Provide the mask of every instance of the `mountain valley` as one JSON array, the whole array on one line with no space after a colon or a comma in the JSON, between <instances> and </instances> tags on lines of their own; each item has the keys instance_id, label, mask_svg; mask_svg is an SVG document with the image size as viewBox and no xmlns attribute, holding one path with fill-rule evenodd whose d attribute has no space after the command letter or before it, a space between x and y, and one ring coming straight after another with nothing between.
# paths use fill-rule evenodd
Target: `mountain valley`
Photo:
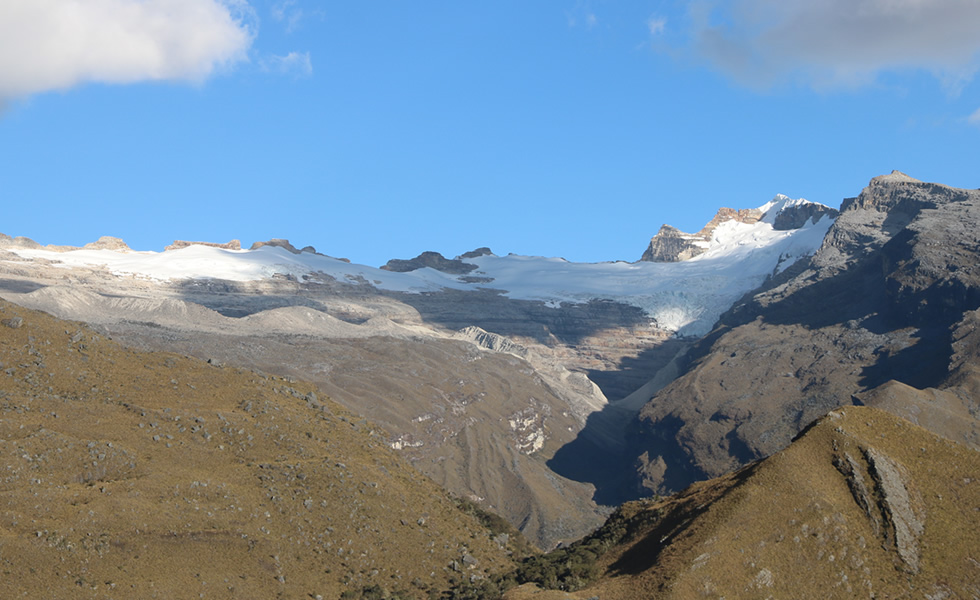
<instances>
[{"instance_id":1,"label":"mountain valley","mask_svg":"<svg viewBox=\"0 0 980 600\"><path fill-rule=\"evenodd\" d=\"M275 239L253 245L176 242L163 253L133 251L115 237L80 248L41 246L26 238L0 237L0 277L3 396L0 447L8 456L0 552L7 573L32 573L3 589L6 596L50 587L66 596L187 597L192 576L211 597L283 597L501 597L511 598L808 597L799 590L820 590L821 597L980 597L980 560L970 543L980 535L980 362L980 192L923 182L893 171L835 209L782 196L756 209L723 209L694 235L663 225L639 262L580 264L550 258L495 255L486 247L449 259L433 251L373 269ZM223 559L194 575L194 566L213 545L227 549ZM172 578L144 579L133 569L136 555ZM402 548L427 548L428 556L399 556Z\"/></svg>"},{"instance_id":2,"label":"mountain valley","mask_svg":"<svg viewBox=\"0 0 980 600\"><path fill-rule=\"evenodd\" d=\"M573 441L593 414L648 384L652 374L669 381L676 367L675 358L733 302L775 272L812 253L831 223L832 210L819 210L793 228L775 229L776 216L811 204L779 196L740 222L724 219L735 211L721 211L704 230L718 234L697 259L681 262L575 264L558 259L495 255L483 248L450 261L433 252L411 261L391 261L385 270L355 265L279 240L254 244L252 250L240 250L240 244L194 244L178 241L162 253L133 252L118 238L105 238L83 248L43 247L25 238L0 239L0 295L21 305L92 324L130 347L178 352L209 360L313 381L343 405L386 428L389 444L446 489L498 512L543 548L577 539L599 525L609 508L596 504L594 485L557 474L548 464L558 450ZM619 403L616 414L630 421L639 406L624 411ZM619 439L619 420L607 434Z\"/></svg>"}]
</instances>

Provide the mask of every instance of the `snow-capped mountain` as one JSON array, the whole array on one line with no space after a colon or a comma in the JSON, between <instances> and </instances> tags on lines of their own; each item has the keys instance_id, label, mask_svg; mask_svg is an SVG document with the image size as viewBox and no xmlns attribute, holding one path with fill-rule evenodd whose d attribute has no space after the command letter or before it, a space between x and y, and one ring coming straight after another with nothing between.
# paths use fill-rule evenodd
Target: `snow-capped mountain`
<instances>
[{"instance_id":1,"label":"snow-capped mountain","mask_svg":"<svg viewBox=\"0 0 980 600\"><path fill-rule=\"evenodd\" d=\"M544 547L582 535L602 519L590 485L557 476L547 463L560 448L572 442L595 413L613 404L620 413L626 406L618 402L657 377L660 386L671 380L681 354L740 297L819 247L836 213L824 206L779 196L756 210L722 210L698 235L696 254L673 262L573 263L557 258L494 254L483 248L449 260L431 252L410 260L392 260L383 268L354 264L274 239L243 250L237 240L226 244L176 242L164 252L135 251L113 237L79 248L41 246L25 238L0 237L0 296L16 303L96 325L116 339L137 348L160 349L315 382L324 393L384 428L385 442L450 491L499 511ZM788 215L809 209L815 218Z\"/></svg>"},{"instance_id":2,"label":"snow-capped mountain","mask_svg":"<svg viewBox=\"0 0 980 600\"><path fill-rule=\"evenodd\" d=\"M8 245L6 250L23 259L48 261L64 267L103 267L115 276L163 281L209 279L238 282L259 281L283 275L312 283L325 278L389 291L413 293L458 290L493 289L512 299L539 301L550 307L599 299L618 301L642 309L659 328L682 335L703 335L734 301L792 263L815 252L833 221L831 210L821 205L780 195L768 203L749 212L754 219L731 219L709 224L697 240L699 254L679 262L636 262L572 263L560 258L488 254L464 259L463 264L475 267L466 274L453 274L427 267L401 273L347 262L306 249L302 251L266 244L251 250L237 250L215 245L174 244L180 248L163 252L134 251L127 248L84 248L68 250ZM779 218L803 207L818 209L819 217L803 221L795 228L778 228Z\"/></svg>"}]
</instances>

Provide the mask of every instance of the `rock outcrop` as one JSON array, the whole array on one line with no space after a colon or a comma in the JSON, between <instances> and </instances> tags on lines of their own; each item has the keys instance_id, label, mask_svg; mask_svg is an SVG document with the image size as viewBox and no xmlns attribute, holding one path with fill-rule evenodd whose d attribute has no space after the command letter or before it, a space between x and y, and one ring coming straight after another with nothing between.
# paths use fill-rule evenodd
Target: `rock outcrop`
<instances>
[{"instance_id":1,"label":"rock outcrop","mask_svg":"<svg viewBox=\"0 0 980 600\"><path fill-rule=\"evenodd\" d=\"M309 253L318 254L313 246L307 246L301 249L297 249L290 243L288 239L277 238L273 238L267 241L257 241L252 244L249 249L251 250L255 250L264 246L269 246L280 247L288 251L293 254Z\"/></svg>"},{"instance_id":2,"label":"rock outcrop","mask_svg":"<svg viewBox=\"0 0 980 600\"><path fill-rule=\"evenodd\" d=\"M466 263L461 258L447 259L439 252L427 251L412 259L392 259L379 268L394 272L408 272L427 267L446 273L464 275L478 269L477 265Z\"/></svg>"},{"instance_id":3,"label":"rock outcrop","mask_svg":"<svg viewBox=\"0 0 980 600\"><path fill-rule=\"evenodd\" d=\"M176 240L165 248L165 251L171 251L180 249L195 245L205 246L230 250L241 250L241 241L236 239L225 243L220 243L193 241Z\"/></svg>"},{"instance_id":4,"label":"rock outcrop","mask_svg":"<svg viewBox=\"0 0 980 600\"><path fill-rule=\"evenodd\" d=\"M130 249L126 243L120 238L111 236L102 236L97 241L89 243L84 246L84 249L105 250L124 251Z\"/></svg>"},{"instance_id":5,"label":"rock outcrop","mask_svg":"<svg viewBox=\"0 0 980 600\"><path fill-rule=\"evenodd\" d=\"M805 226L807 222L814 223L827 216L833 219L837 218L839 211L818 203L808 202L802 202L783 207L773 219L773 229L784 231L798 229Z\"/></svg>"},{"instance_id":6,"label":"rock outcrop","mask_svg":"<svg viewBox=\"0 0 980 600\"><path fill-rule=\"evenodd\" d=\"M763 220L772 224L774 229L782 231L800 229L809 222L814 224L827 215L833 220L838 215L838 211L825 205L804 200L794 200L782 195L777 195L774 200L765 206L758 209L741 209L721 208L711 220L699 232L692 234L683 232L674 227L665 224L651 240L650 244L640 260L651 262L675 262L688 260L705 252L718 226L729 221L750 224Z\"/></svg>"},{"instance_id":7,"label":"rock outcrop","mask_svg":"<svg viewBox=\"0 0 980 600\"><path fill-rule=\"evenodd\" d=\"M476 258L488 255L492 255L492 250L488 247L481 247L462 254L455 259L463 259L461 260Z\"/></svg>"},{"instance_id":8,"label":"rock outcrop","mask_svg":"<svg viewBox=\"0 0 980 600\"><path fill-rule=\"evenodd\" d=\"M676 262L690 259L704 252L710 239L706 239L698 234L687 234L672 226L664 224L653 238L640 260L650 262Z\"/></svg>"},{"instance_id":9,"label":"rock outcrop","mask_svg":"<svg viewBox=\"0 0 980 600\"><path fill-rule=\"evenodd\" d=\"M688 234L668 225L663 225L656 235L651 240L650 244L640 260L651 262L676 262L689 259L701 254L705 251L715 229L722 223L732 220L742 223L756 223L763 216L763 212L757 209L735 209L723 207L716 214L701 230L694 234Z\"/></svg>"},{"instance_id":10,"label":"rock outcrop","mask_svg":"<svg viewBox=\"0 0 980 600\"><path fill-rule=\"evenodd\" d=\"M81 249L92 250L103 250L126 251L131 250L128 246L122 239L111 236L102 236L97 241L88 243L81 247L66 245L51 245L43 246L37 242L27 237L19 237L13 238L4 234L0 234L0 248L11 247L16 248L39 249L43 249L56 252L68 252Z\"/></svg>"}]
</instances>

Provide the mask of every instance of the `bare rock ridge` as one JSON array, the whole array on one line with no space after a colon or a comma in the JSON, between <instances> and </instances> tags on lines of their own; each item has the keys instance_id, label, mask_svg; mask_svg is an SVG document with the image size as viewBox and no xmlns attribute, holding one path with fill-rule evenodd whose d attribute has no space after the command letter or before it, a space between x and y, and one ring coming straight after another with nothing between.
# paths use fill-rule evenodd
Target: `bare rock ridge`
<instances>
[{"instance_id":1,"label":"bare rock ridge","mask_svg":"<svg viewBox=\"0 0 980 600\"><path fill-rule=\"evenodd\" d=\"M790 205L783 208L778 212L773 220L773 225L774 229L782 231L798 229L804 226L807 222L815 223L825 216L829 216L835 219L839 213L837 210L818 203L807 202Z\"/></svg>"},{"instance_id":2,"label":"bare rock ridge","mask_svg":"<svg viewBox=\"0 0 980 600\"><path fill-rule=\"evenodd\" d=\"M977 442L979 408L971 393L977 389L975 324L980 298L980 192L918 181L898 172L873 179L860 196L845 201L841 213L814 257L776 278L724 314L715 330L695 345L683 374L649 400L632 434L638 488L660 493L675 491L696 480L716 476L782 449L808 423L837 406L865 400L917 418L919 423L952 438L971 443Z\"/></svg>"},{"instance_id":3,"label":"bare rock ridge","mask_svg":"<svg viewBox=\"0 0 980 600\"><path fill-rule=\"evenodd\" d=\"M212 247L230 250L241 250L241 241L236 239L225 243L176 240L172 244L165 247L165 251L172 251L196 245Z\"/></svg>"},{"instance_id":4,"label":"bare rock ridge","mask_svg":"<svg viewBox=\"0 0 980 600\"><path fill-rule=\"evenodd\" d=\"M672 226L664 224L652 240L640 260L651 262L675 262L688 260L705 252L714 232L720 224L730 221L751 224L763 219L768 219L776 230L790 230L802 228L807 222L815 223L826 215L835 219L839 211L818 203L804 201L786 202L790 199L780 194L771 204L775 213L769 220L769 212L758 209L741 209L721 208L711 220L699 231L693 234L685 233Z\"/></svg>"},{"instance_id":5,"label":"bare rock ridge","mask_svg":"<svg viewBox=\"0 0 980 600\"><path fill-rule=\"evenodd\" d=\"M647 249L639 260L651 262L676 262L686 260L703 253L709 240L704 239L696 234L687 234L672 226L664 224L652 239Z\"/></svg>"},{"instance_id":6,"label":"bare rock ridge","mask_svg":"<svg viewBox=\"0 0 980 600\"><path fill-rule=\"evenodd\" d=\"M42 249L59 252L67 252L81 249L92 250L103 250L126 251L130 250L126 243L120 238L109 236L102 236L97 241L86 244L82 247L59 245L51 245L43 246L37 242L27 237L11 237L4 234L0 234L0 248L10 247L34 249Z\"/></svg>"},{"instance_id":7,"label":"bare rock ridge","mask_svg":"<svg viewBox=\"0 0 980 600\"><path fill-rule=\"evenodd\" d=\"M318 254L313 246L307 246L301 249L297 249L290 243L288 239L277 238L273 238L265 242L261 241L254 242L249 249L251 250L255 250L264 246L271 246L283 248L293 254L309 253Z\"/></svg>"},{"instance_id":8,"label":"bare rock ridge","mask_svg":"<svg viewBox=\"0 0 980 600\"><path fill-rule=\"evenodd\" d=\"M477 258L481 256L492 255L493 253L489 247L481 247L467 252L460 255L455 258L464 260L467 259Z\"/></svg>"},{"instance_id":9,"label":"bare rock ridge","mask_svg":"<svg viewBox=\"0 0 980 600\"><path fill-rule=\"evenodd\" d=\"M712 234L719 224L732 220L742 223L757 223L763 215L762 211L755 209L743 209L739 210L723 207L716 214L701 230L694 234L688 234L668 225L662 226L660 230L651 240L650 244L640 260L651 262L675 262L690 259L705 252L710 241Z\"/></svg>"},{"instance_id":10,"label":"bare rock ridge","mask_svg":"<svg viewBox=\"0 0 980 600\"><path fill-rule=\"evenodd\" d=\"M460 257L451 260L446 258L440 253L432 251L427 251L412 259L392 259L379 268L394 272L408 272L427 267L446 273L464 275L478 269L477 265L467 263ZM467 253L466 258L474 258L483 254Z\"/></svg>"}]
</instances>

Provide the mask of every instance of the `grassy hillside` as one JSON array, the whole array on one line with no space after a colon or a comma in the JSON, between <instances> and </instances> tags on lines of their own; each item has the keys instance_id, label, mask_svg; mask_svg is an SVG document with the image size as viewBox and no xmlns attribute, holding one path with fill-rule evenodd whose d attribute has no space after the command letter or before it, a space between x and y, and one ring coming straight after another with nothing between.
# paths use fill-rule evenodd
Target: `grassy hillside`
<instances>
[{"instance_id":1,"label":"grassy hillside","mask_svg":"<svg viewBox=\"0 0 980 600\"><path fill-rule=\"evenodd\" d=\"M507 537L497 537L438 488L385 447L384 434L320 395L310 384L217 366L178 355L130 351L80 325L0 302L0 598L294 598L381 597L382 592L417 598L445 588L451 579L479 579L511 565Z\"/></svg>"},{"instance_id":2,"label":"grassy hillside","mask_svg":"<svg viewBox=\"0 0 980 600\"><path fill-rule=\"evenodd\" d=\"M807 430L785 450L735 473L695 485L669 500L631 502L620 508L598 532L569 548L527 561L514 574L497 581L526 584L512 589L503 597L513 600L665 598L896 598L901 597L968 598L980 595L980 456L975 450L934 435L889 413L862 406L835 410ZM564 591L540 591L543 585Z\"/></svg>"}]
</instances>

